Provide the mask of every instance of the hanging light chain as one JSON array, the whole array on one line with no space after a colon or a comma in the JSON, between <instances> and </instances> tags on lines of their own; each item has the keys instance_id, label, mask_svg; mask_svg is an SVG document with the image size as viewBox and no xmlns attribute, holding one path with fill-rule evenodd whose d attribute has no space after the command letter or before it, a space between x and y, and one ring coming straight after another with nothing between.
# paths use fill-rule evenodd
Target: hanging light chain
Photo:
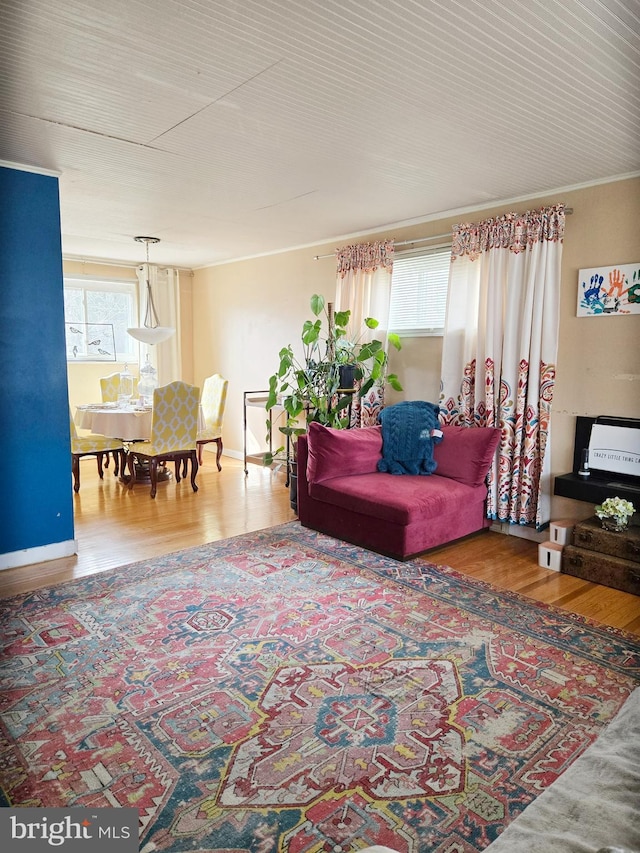
<instances>
[{"instance_id":1,"label":"hanging light chain","mask_svg":"<svg viewBox=\"0 0 640 853\"><path fill-rule=\"evenodd\" d=\"M144 242L146 246L146 257L147 275L146 280L147 302L145 314L144 325L147 328L156 328L160 325L153 298L149 277L149 243L159 243L161 238L141 236L138 236L133 239L138 242Z\"/></svg>"}]
</instances>

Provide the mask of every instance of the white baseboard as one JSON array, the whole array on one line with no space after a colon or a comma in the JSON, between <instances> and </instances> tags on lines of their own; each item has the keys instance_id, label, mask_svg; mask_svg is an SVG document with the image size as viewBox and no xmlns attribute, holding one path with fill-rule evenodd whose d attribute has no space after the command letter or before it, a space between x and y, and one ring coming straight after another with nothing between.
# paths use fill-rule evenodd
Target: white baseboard
<instances>
[{"instance_id":1,"label":"white baseboard","mask_svg":"<svg viewBox=\"0 0 640 853\"><path fill-rule=\"evenodd\" d=\"M549 535L548 531L538 531L518 525L502 522L494 521L490 528L491 531L526 539L537 543L541 543L547 540Z\"/></svg>"},{"instance_id":2,"label":"white baseboard","mask_svg":"<svg viewBox=\"0 0 640 853\"><path fill-rule=\"evenodd\" d=\"M244 457L242 452L234 450L229 450L225 448L222 455L225 456L236 459L243 460ZM206 450L206 444L205 447Z\"/></svg>"},{"instance_id":3,"label":"white baseboard","mask_svg":"<svg viewBox=\"0 0 640 853\"><path fill-rule=\"evenodd\" d=\"M18 551L0 555L0 570L14 568L39 563L70 556L78 553L78 545L77 540L73 539L58 543Z\"/></svg>"}]
</instances>

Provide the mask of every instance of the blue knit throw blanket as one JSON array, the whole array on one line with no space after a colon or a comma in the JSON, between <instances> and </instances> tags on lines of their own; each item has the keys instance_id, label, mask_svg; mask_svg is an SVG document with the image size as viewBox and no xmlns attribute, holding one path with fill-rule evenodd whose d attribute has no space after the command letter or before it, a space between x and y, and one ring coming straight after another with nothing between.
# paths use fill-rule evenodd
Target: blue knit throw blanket
<instances>
[{"instance_id":1,"label":"blue knit throw blanket","mask_svg":"<svg viewBox=\"0 0 640 853\"><path fill-rule=\"evenodd\" d=\"M423 401L405 401L383 409L379 416L382 427L382 456L377 465L379 471L395 474L432 474L438 466L433 457L433 444L442 440L442 433L439 427L439 405Z\"/></svg>"}]
</instances>

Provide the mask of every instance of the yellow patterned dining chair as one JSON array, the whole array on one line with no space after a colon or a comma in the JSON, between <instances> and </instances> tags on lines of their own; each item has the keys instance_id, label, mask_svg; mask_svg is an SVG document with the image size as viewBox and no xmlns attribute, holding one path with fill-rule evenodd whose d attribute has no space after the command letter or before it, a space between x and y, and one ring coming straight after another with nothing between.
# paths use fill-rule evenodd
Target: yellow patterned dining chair
<instances>
[{"instance_id":1,"label":"yellow patterned dining chair","mask_svg":"<svg viewBox=\"0 0 640 853\"><path fill-rule=\"evenodd\" d=\"M223 449L222 428L227 395L228 381L219 374L214 374L204 380L201 401L202 412L205 424L203 429L199 430L197 436L198 462L202 464L202 446L213 441L217 444L216 455L217 470L221 472L221 465L220 461Z\"/></svg>"},{"instance_id":2,"label":"yellow patterned dining chair","mask_svg":"<svg viewBox=\"0 0 640 853\"><path fill-rule=\"evenodd\" d=\"M118 371L107 376L100 378L101 396L102 402L117 402L120 383L120 374Z\"/></svg>"},{"instance_id":3,"label":"yellow patterned dining chair","mask_svg":"<svg viewBox=\"0 0 640 853\"><path fill-rule=\"evenodd\" d=\"M101 396L102 403L117 402L119 395L121 372L115 372L107 376L100 378ZM114 455L115 474L118 475L119 465L119 460L115 452ZM104 464L106 468L109 466L109 454L107 454ZM136 382L134 379L134 397L136 389Z\"/></svg>"},{"instance_id":4,"label":"yellow patterned dining chair","mask_svg":"<svg viewBox=\"0 0 640 853\"><path fill-rule=\"evenodd\" d=\"M198 465L196 443L200 402L200 389L181 381L176 381L154 390L150 441L136 442L128 444L128 461L130 476L129 487L133 488L136 477L136 464L148 464L151 483L150 497L155 498L157 487L157 467L160 462L174 461L177 482L180 482L180 463L191 459L191 484L194 492L198 490L196 479Z\"/></svg>"},{"instance_id":5,"label":"yellow patterned dining chair","mask_svg":"<svg viewBox=\"0 0 640 853\"><path fill-rule=\"evenodd\" d=\"M99 478L103 480L103 457L109 458L109 453L113 454L114 460L114 475L118 476L121 465L123 472L125 464L124 443L118 439L97 435L78 436L77 429L70 409L70 428L72 463L72 470L74 482L74 491L79 493L80 485L80 459L85 456L96 455Z\"/></svg>"},{"instance_id":6,"label":"yellow patterned dining chair","mask_svg":"<svg viewBox=\"0 0 640 853\"><path fill-rule=\"evenodd\" d=\"M101 402L115 402L118 400L120 385L121 372L116 372L107 376L100 378L101 398ZM137 389L138 381L134 376L133 383L133 397L137 397Z\"/></svg>"}]
</instances>

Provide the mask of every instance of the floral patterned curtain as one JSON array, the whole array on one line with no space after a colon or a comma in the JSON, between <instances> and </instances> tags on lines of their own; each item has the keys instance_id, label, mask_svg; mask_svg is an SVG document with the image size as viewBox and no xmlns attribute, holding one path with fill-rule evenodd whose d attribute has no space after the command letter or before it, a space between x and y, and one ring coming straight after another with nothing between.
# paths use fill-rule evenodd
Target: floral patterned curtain
<instances>
[{"instance_id":1,"label":"floral patterned curtain","mask_svg":"<svg viewBox=\"0 0 640 853\"><path fill-rule=\"evenodd\" d=\"M350 245L336 250L337 276L335 307L337 311L351 310L348 334L351 339L363 342L375 338L385 341L388 324L394 251L394 240ZM351 413L351 426L371 426L376 424L379 413L384 405L384 387L373 387L363 399L355 393ZM363 321L368 317L373 317L379 321L379 327L374 331L366 328Z\"/></svg>"},{"instance_id":2,"label":"floral patterned curtain","mask_svg":"<svg viewBox=\"0 0 640 853\"><path fill-rule=\"evenodd\" d=\"M499 521L541 527L549 520L551 488L550 457L550 414L555 378L559 315L560 273L565 217L563 204L521 214L513 213L478 223L454 225L451 266L443 348L441 401L444 423L468 426L498 426L503 430L499 450L489 477L488 516Z\"/></svg>"}]
</instances>

